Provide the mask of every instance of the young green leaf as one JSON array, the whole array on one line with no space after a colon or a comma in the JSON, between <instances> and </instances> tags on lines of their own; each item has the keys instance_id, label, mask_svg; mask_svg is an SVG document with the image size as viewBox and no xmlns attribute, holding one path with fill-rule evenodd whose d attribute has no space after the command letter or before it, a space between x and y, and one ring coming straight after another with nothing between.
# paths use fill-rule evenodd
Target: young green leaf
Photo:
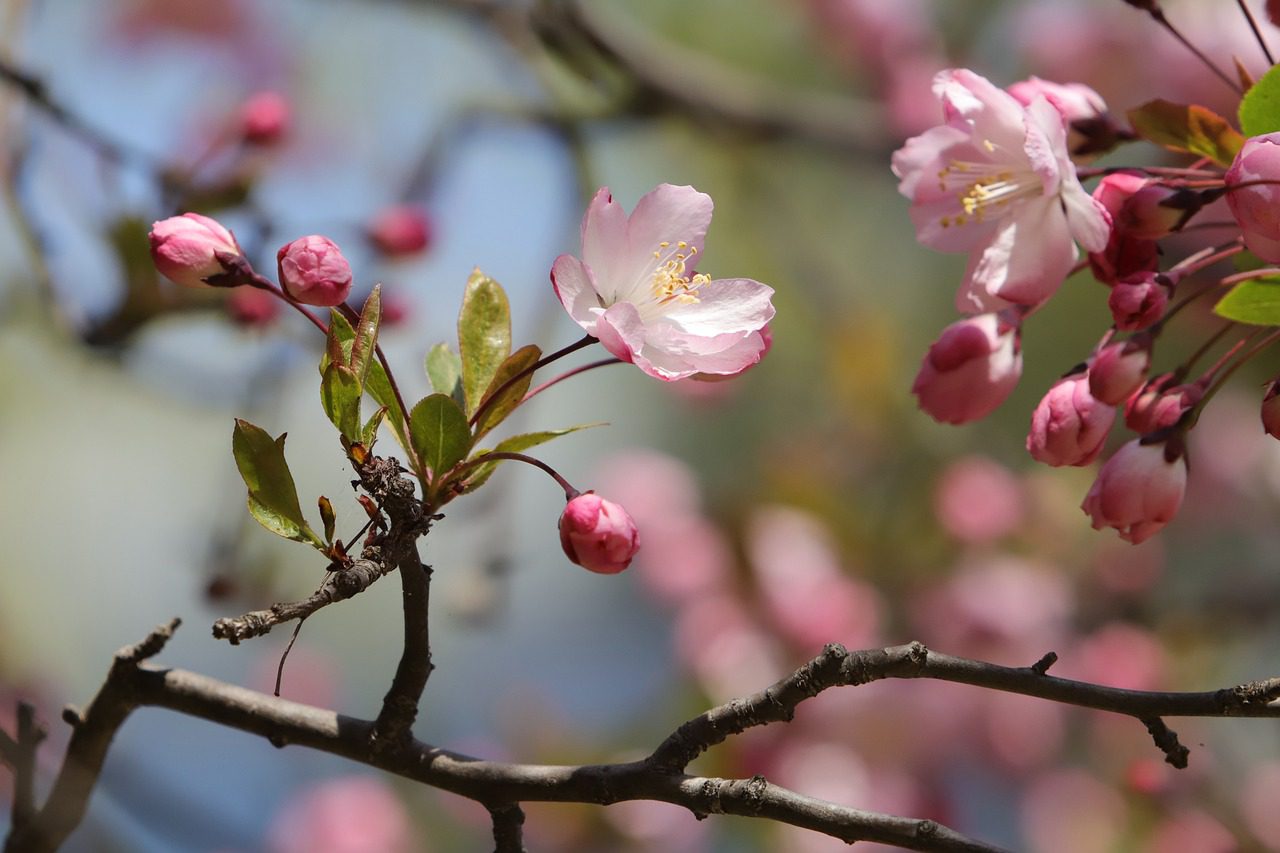
<instances>
[{"instance_id":1,"label":"young green leaf","mask_svg":"<svg viewBox=\"0 0 1280 853\"><path fill-rule=\"evenodd\" d=\"M380 284L374 286L365 302L356 328L350 356L350 366L362 383L365 381L370 363L376 348L382 312L380 300Z\"/></svg>"},{"instance_id":2,"label":"young green leaf","mask_svg":"<svg viewBox=\"0 0 1280 853\"><path fill-rule=\"evenodd\" d=\"M1214 309L1215 313L1227 319L1251 325L1266 326L1280 326L1280 278L1273 277L1243 281L1237 285L1218 302Z\"/></svg>"},{"instance_id":3,"label":"young green leaf","mask_svg":"<svg viewBox=\"0 0 1280 853\"><path fill-rule=\"evenodd\" d=\"M530 372L508 385L508 381L534 365L541 357L541 349L534 345L528 345L516 351L500 365L478 407L484 410L475 427L475 438L479 438L501 423L519 404L528 390L534 375Z\"/></svg>"},{"instance_id":4,"label":"young green leaf","mask_svg":"<svg viewBox=\"0 0 1280 853\"><path fill-rule=\"evenodd\" d=\"M366 448L372 449L376 441L380 427L385 420L388 412L387 407L381 405L365 424L362 429L360 441Z\"/></svg>"},{"instance_id":5,"label":"young green leaf","mask_svg":"<svg viewBox=\"0 0 1280 853\"><path fill-rule=\"evenodd\" d=\"M410 417L411 440L416 451L437 478L465 458L472 445L472 439L467 417L452 398L443 394L433 394L418 402L413 408Z\"/></svg>"},{"instance_id":6,"label":"young green leaf","mask_svg":"<svg viewBox=\"0 0 1280 853\"><path fill-rule=\"evenodd\" d=\"M283 453L285 434L274 440L261 428L241 419L236 419L233 434L233 453L240 473L248 489L248 504L251 514L268 530L284 537L323 548L324 544L318 535L310 528L302 514L295 485Z\"/></svg>"},{"instance_id":7,"label":"young green leaf","mask_svg":"<svg viewBox=\"0 0 1280 853\"><path fill-rule=\"evenodd\" d=\"M450 395L462 405L466 405L462 393L461 376L462 368L460 356L452 351L447 343L442 342L431 348L426 357L426 371L435 392Z\"/></svg>"},{"instance_id":8,"label":"young green leaf","mask_svg":"<svg viewBox=\"0 0 1280 853\"><path fill-rule=\"evenodd\" d=\"M321 495L318 499L318 506L323 523L325 540L328 544L333 542L336 530L336 515L331 501L325 496Z\"/></svg>"},{"instance_id":9,"label":"young green leaf","mask_svg":"<svg viewBox=\"0 0 1280 853\"><path fill-rule=\"evenodd\" d=\"M1141 137L1172 150L1207 157L1222 166L1229 166L1244 142L1244 136L1229 125L1226 119L1201 106L1179 104L1158 98L1128 112L1128 117L1134 129Z\"/></svg>"},{"instance_id":10,"label":"young green leaf","mask_svg":"<svg viewBox=\"0 0 1280 853\"><path fill-rule=\"evenodd\" d=\"M590 423L559 429L526 433L510 437L501 441L492 448L478 451L472 459L479 460L489 453L496 452L521 452L565 435L582 430L605 425L601 423ZM464 493L473 491L486 482L496 469L504 460L496 460L478 464L469 471L463 490Z\"/></svg>"},{"instance_id":11,"label":"young green leaf","mask_svg":"<svg viewBox=\"0 0 1280 853\"><path fill-rule=\"evenodd\" d=\"M1241 128L1246 136L1251 137L1280 131L1280 65L1272 68L1258 80L1245 94L1241 100L1238 113Z\"/></svg>"},{"instance_id":12,"label":"young green leaf","mask_svg":"<svg viewBox=\"0 0 1280 853\"><path fill-rule=\"evenodd\" d=\"M378 404L387 408L387 417L394 434L402 447L410 447L409 441L403 426L405 419L385 370L378 359L374 358L369 361L368 371L364 384L364 389ZM349 353L353 345L355 333L349 322L335 311L331 323L331 331L342 345L345 359ZM320 363L322 376L329 365L331 360L326 352Z\"/></svg>"},{"instance_id":13,"label":"young green leaf","mask_svg":"<svg viewBox=\"0 0 1280 853\"><path fill-rule=\"evenodd\" d=\"M458 322L459 347L462 367L462 381L466 411L468 415L474 412L499 367L511 352L511 325L508 299L500 284L476 269L471 275L467 283Z\"/></svg>"},{"instance_id":14,"label":"young green leaf","mask_svg":"<svg viewBox=\"0 0 1280 853\"><path fill-rule=\"evenodd\" d=\"M331 421L349 442L361 441L360 402L363 387L354 370L332 362L326 370L322 378L321 389L321 399L324 410Z\"/></svg>"}]
</instances>

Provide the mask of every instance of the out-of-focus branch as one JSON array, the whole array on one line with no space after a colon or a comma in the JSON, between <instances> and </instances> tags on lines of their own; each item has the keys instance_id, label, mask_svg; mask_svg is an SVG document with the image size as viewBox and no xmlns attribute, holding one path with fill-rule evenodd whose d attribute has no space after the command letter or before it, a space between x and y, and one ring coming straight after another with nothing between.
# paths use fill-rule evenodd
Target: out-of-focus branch
<instances>
[{"instance_id":1,"label":"out-of-focus branch","mask_svg":"<svg viewBox=\"0 0 1280 853\"><path fill-rule=\"evenodd\" d=\"M16 718L16 736L12 737L0 730L0 761L12 767L14 778L12 820L15 827L26 825L35 814L35 778L37 749L47 733L37 720L34 706L26 702L18 702Z\"/></svg>"},{"instance_id":2,"label":"out-of-focus branch","mask_svg":"<svg viewBox=\"0 0 1280 853\"><path fill-rule=\"evenodd\" d=\"M1184 693L1126 690L1048 676L1046 658L1031 667L1015 668L935 653L918 643L853 652L834 644L790 675L758 693L714 708L684 723L646 759L618 764L563 766L491 762L444 750L406 736L394 742L379 741L376 724L273 697L193 673L147 666L141 662L158 651L176 623L158 629L142 644L119 652L103 686L85 714L69 718L77 728L48 801L23 827L15 826L6 843L5 852L54 850L79 823L114 732L136 706L163 707L264 737L277 746L296 744L339 755L485 804L493 815L495 840L500 850L520 850L520 803L541 801L606 804L642 798L684 806L698 816L729 814L762 818L811 829L849 842L871 840L916 850L997 852L997 847L966 837L932 821L877 814L811 798L772 784L762 777L723 779L688 775L683 768L705 750L746 729L789 718L798 704L832 687L861 685L884 678L921 678L951 681L1132 716L1143 721L1168 756L1181 748L1161 720L1167 716L1280 717L1280 680L1270 679L1210 692Z\"/></svg>"}]
</instances>

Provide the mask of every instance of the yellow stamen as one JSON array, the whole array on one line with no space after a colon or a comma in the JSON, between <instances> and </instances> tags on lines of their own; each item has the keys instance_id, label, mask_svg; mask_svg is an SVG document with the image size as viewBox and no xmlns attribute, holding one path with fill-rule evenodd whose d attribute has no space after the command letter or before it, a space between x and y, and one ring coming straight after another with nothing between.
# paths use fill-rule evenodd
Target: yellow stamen
<instances>
[{"instance_id":1,"label":"yellow stamen","mask_svg":"<svg viewBox=\"0 0 1280 853\"><path fill-rule=\"evenodd\" d=\"M654 257L661 262L653 273L652 291L655 298L661 303L676 301L687 304L699 302L696 292L699 287L710 281L710 276L700 273L689 275L686 269L699 250L684 241L679 241L676 245L676 251L668 253L664 261L662 251L654 251ZM662 249L670 248L670 243L666 241L659 244Z\"/></svg>"}]
</instances>

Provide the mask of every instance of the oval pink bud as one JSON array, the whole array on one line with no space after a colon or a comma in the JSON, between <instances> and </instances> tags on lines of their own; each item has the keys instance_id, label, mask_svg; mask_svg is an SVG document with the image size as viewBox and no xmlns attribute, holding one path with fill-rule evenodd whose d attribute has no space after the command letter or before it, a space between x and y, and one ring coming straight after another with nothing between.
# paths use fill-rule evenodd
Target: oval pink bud
<instances>
[{"instance_id":1,"label":"oval pink bud","mask_svg":"<svg viewBox=\"0 0 1280 853\"><path fill-rule=\"evenodd\" d=\"M1227 201L1233 215L1242 230L1246 246L1260 257L1269 262L1280 262L1280 184L1274 182L1280 181L1280 131L1246 139L1224 177L1227 190Z\"/></svg>"},{"instance_id":2,"label":"oval pink bud","mask_svg":"<svg viewBox=\"0 0 1280 853\"><path fill-rule=\"evenodd\" d=\"M568 502L559 521L559 531L562 546L567 557L574 563L596 573L613 574L626 569L639 549L638 529L627 512L619 505L588 492L579 495Z\"/></svg>"},{"instance_id":3,"label":"oval pink bud","mask_svg":"<svg viewBox=\"0 0 1280 853\"><path fill-rule=\"evenodd\" d=\"M1136 331L1149 328L1162 318L1167 307L1172 289L1160 275L1147 272L1116 282L1109 296L1108 303L1116 328L1121 331Z\"/></svg>"},{"instance_id":4,"label":"oval pink bud","mask_svg":"<svg viewBox=\"0 0 1280 853\"><path fill-rule=\"evenodd\" d=\"M352 276L350 266L336 245L325 236L313 235L300 238L280 248L277 254L280 282L291 298L300 303L318 306L335 306L344 302L351 288Z\"/></svg>"},{"instance_id":5,"label":"oval pink bud","mask_svg":"<svg viewBox=\"0 0 1280 853\"><path fill-rule=\"evenodd\" d=\"M1265 431L1274 438L1280 439L1280 380L1273 380L1266 391L1261 408L1261 419Z\"/></svg>"},{"instance_id":6,"label":"oval pink bud","mask_svg":"<svg viewBox=\"0 0 1280 853\"><path fill-rule=\"evenodd\" d=\"M217 255L241 256L242 252L231 232L215 220L197 213L188 213L155 222L149 234L150 251L157 270L177 284L192 287L206 286L208 277L219 275L227 271Z\"/></svg>"},{"instance_id":7,"label":"oval pink bud","mask_svg":"<svg viewBox=\"0 0 1280 853\"><path fill-rule=\"evenodd\" d=\"M1137 544L1151 537L1170 521L1179 509L1185 491L1186 479L1186 464L1182 456L1164 443L1143 444L1135 439L1126 444L1106 462L1082 504L1083 511L1091 516L1093 529L1111 527L1118 531L1122 539Z\"/></svg>"},{"instance_id":8,"label":"oval pink bud","mask_svg":"<svg viewBox=\"0 0 1280 853\"><path fill-rule=\"evenodd\" d=\"M1087 373L1079 373L1060 380L1051 388L1033 412L1031 426L1026 443L1027 451L1038 461L1053 466L1081 466L1091 463L1100 452L1115 419L1115 407L1097 401L1090 392Z\"/></svg>"},{"instance_id":9,"label":"oval pink bud","mask_svg":"<svg viewBox=\"0 0 1280 853\"><path fill-rule=\"evenodd\" d=\"M960 424L981 419L996 409L1011 393L1021 374L1022 360L1016 327L995 314L983 314L956 322L946 328L928 351L912 387L922 409L940 422Z\"/></svg>"},{"instance_id":10,"label":"oval pink bud","mask_svg":"<svg viewBox=\"0 0 1280 853\"><path fill-rule=\"evenodd\" d=\"M1152 379L1136 394L1127 401L1125 408L1125 424L1133 431L1140 434L1147 434L1171 427L1179 421L1185 412L1197 403L1203 395L1203 388L1195 384L1174 384L1174 374L1166 373Z\"/></svg>"},{"instance_id":11,"label":"oval pink bud","mask_svg":"<svg viewBox=\"0 0 1280 853\"><path fill-rule=\"evenodd\" d=\"M432 235L431 222L423 211L415 207L402 205L386 208L376 215L369 224L368 229L369 238L378 250L387 255L408 255L423 251L430 246Z\"/></svg>"},{"instance_id":12,"label":"oval pink bud","mask_svg":"<svg viewBox=\"0 0 1280 853\"><path fill-rule=\"evenodd\" d=\"M1099 402L1114 406L1123 405L1141 386L1151 365L1151 352L1149 339L1145 336L1139 336L1128 341L1112 343L1100 350L1091 363L1088 375L1090 392Z\"/></svg>"},{"instance_id":13,"label":"oval pink bud","mask_svg":"<svg viewBox=\"0 0 1280 853\"><path fill-rule=\"evenodd\" d=\"M270 145L279 141L287 131L290 122L291 112L288 102L279 92L265 91L253 95L245 101L241 108L240 118L242 135L246 142L258 145Z\"/></svg>"}]
</instances>

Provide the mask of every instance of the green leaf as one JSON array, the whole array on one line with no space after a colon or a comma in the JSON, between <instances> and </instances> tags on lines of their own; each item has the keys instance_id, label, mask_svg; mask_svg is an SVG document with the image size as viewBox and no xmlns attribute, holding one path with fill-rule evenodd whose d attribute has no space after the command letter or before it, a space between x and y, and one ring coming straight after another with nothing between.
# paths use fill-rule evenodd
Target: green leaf
<instances>
[{"instance_id":1,"label":"green leaf","mask_svg":"<svg viewBox=\"0 0 1280 853\"><path fill-rule=\"evenodd\" d=\"M1128 112L1128 117L1135 131L1143 138L1172 150L1204 156L1223 166L1229 166L1244 142L1244 137L1223 118L1203 106L1179 104L1158 98Z\"/></svg>"},{"instance_id":2,"label":"green leaf","mask_svg":"<svg viewBox=\"0 0 1280 853\"><path fill-rule=\"evenodd\" d=\"M387 417L394 434L402 447L407 448L411 445L404 429L405 418L384 368L377 359L371 359L363 388L378 404L387 408ZM331 332L343 346L344 353L349 353L353 345L355 333L348 321L335 311L330 326ZM320 365L322 376L331 361L327 353L322 358Z\"/></svg>"},{"instance_id":3,"label":"green leaf","mask_svg":"<svg viewBox=\"0 0 1280 853\"><path fill-rule=\"evenodd\" d=\"M376 441L379 429L386 418L388 410L385 406L380 406L365 424L361 431L361 442L367 449L372 449Z\"/></svg>"},{"instance_id":4,"label":"green leaf","mask_svg":"<svg viewBox=\"0 0 1280 853\"><path fill-rule=\"evenodd\" d=\"M284 455L285 434L273 440L266 431L244 420L236 419L233 434L233 453L240 473L248 489L248 506L251 513L267 530L290 539L311 544L322 549L325 544L309 526L302 514L295 485Z\"/></svg>"},{"instance_id":5,"label":"green leaf","mask_svg":"<svg viewBox=\"0 0 1280 853\"><path fill-rule=\"evenodd\" d=\"M511 331L509 303L501 284L475 269L468 280L458 321L459 348L462 366L462 380L466 414L472 414L499 367L511 352Z\"/></svg>"},{"instance_id":6,"label":"green leaf","mask_svg":"<svg viewBox=\"0 0 1280 853\"><path fill-rule=\"evenodd\" d=\"M363 390L361 383L354 370L332 362L326 370L322 378L321 389L321 399L324 410L331 421L349 442L361 441L360 402Z\"/></svg>"},{"instance_id":7,"label":"green leaf","mask_svg":"<svg viewBox=\"0 0 1280 853\"><path fill-rule=\"evenodd\" d=\"M462 366L460 356L452 351L447 343L442 342L431 348L426 357L426 371L435 392L450 395L461 404L465 405L462 391L461 378Z\"/></svg>"},{"instance_id":8,"label":"green leaf","mask_svg":"<svg viewBox=\"0 0 1280 853\"><path fill-rule=\"evenodd\" d=\"M521 452L559 437L582 430L605 425L604 422L578 425L566 428L526 433L510 437L501 441L492 448L479 451L474 455L473 460L482 459L486 454L494 452ZM462 493L474 491L486 482L496 469L498 465L507 460L495 460L491 462L480 463L471 469Z\"/></svg>"},{"instance_id":9,"label":"green leaf","mask_svg":"<svg viewBox=\"0 0 1280 853\"><path fill-rule=\"evenodd\" d=\"M333 542L336 530L336 515L331 501L325 496L321 495L318 499L318 506L322 520L324 529L325 540L328 544Z\"/></svg>"},{"instance_id":10,"label":"green leaf","mask_svg":"<svg viewBox=\"0 0 1280 853\"><path fill-rule=\"evenodd\" d=\"M534 365L542 357L540 348L530 344L518 350L503 362L496 372L479 406L484 412L475 424L475 438L478 439L498 425L519 405L530 386L533 376L531 371L503 389L508 381Z\"/></svg>"},{"instance_id":11,"label":"green leaf","mask_svg":"<svg viewBox=\"0 0 1280 853\"><path fill-rule=\"evenodd\" d=\"M375 351L382 313L380 298L380 284L374 286L364 304L355 333L350 355L350 366L363 383L366 377L371 359Z\"/></svg>"},{"instance_id":12,"label":"green leaf","mask_svg":"<svg viewBox=\"0 0 1280 853\"><path fill-rule=\"evenodd\" d=\"M1238 115L1241 128L1246 136L1251 137L1280 131L1280 66L1275 66L1260 78L1244 95L1240 103Z\"/></svg>"},{"instance_id":13,"label":"green leaf","mask_svg":"<svg viewBox=\"0 0 1280 853\"><path fill-rule=\"evenodd\" d=\"M1244 281L1237 285L1218 302L1214 310L1216 314L1230 320L1251 325L1266 326L1280 326L1280 277L1272 277Z\"/></svg>"},{"instance_id":14,"label":"green leaf","mask_svg":"<svg viewBox=\"0 0 1280 853\"><path fill-rule=\"evenodd\" d=\"M435 478L439 477L465 458L472 445L472 439L467 417L453 398L443 394L433 394L418 402L413 408L410 417L411 437L415 450L432 471Z\"/></svg>"}]
</instances>

